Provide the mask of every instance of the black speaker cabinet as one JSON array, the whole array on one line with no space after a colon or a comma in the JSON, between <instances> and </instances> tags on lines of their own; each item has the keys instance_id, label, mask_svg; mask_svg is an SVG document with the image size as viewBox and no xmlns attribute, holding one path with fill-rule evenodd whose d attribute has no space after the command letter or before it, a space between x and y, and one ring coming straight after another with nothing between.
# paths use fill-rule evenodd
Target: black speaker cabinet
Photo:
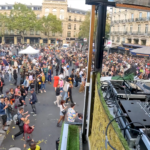
<instances>
[{"instance_id":1,"label":"black speaker cabinet","mask_svg":"<svg viewBox=\"0 0 150 150\"><path fill-rule=\"evenodd\" d=\"M96 5L101 2L105 2L104 3L108 2L108 0L86 0L86 4L92 5Z\"/></svg>"}]
</instances>

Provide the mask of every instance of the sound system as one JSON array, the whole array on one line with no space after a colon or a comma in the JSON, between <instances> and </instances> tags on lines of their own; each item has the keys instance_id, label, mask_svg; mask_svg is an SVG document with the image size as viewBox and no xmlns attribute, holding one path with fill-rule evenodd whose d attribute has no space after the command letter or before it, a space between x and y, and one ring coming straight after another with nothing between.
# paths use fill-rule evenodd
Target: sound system
<instances>
[{"instance_id":1,"label":"sound system","mask_svg":"<svg viewBox=\"0 0 150 150\"><path fill-rule=\"evenodd\" d=\"M103 95L109 110L111 114L115 117L123 115L127 117L120 117L116 120L119 126L122 130L124 137L127 141L130 148L134 150L150 150L150 83L148 83L140 81L131 81L133 82L123 80L121 81L117 81L111 80L109 81L104 81L104 88L102 88L102 90L104 89Z\"/></svg>"}]
</instances>

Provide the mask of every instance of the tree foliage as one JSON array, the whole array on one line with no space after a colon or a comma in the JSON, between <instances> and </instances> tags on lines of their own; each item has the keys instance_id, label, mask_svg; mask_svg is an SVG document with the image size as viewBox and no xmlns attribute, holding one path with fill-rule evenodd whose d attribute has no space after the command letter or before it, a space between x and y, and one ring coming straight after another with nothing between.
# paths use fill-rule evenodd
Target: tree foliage
<instances>
[{"instance_id":1,"label":"tree foliage","mask_svg":"<svg viewBox=\"0 0 150 150\"><path fill-rule=\"evenodd\" d=\"M47 35L48 39L49 38L51 33L62 33L62 21L59 20L59 18L58 20L56 16L50 13L47 17L45 16L44 16L39 20L36 28L46 35Z\"/></svg>"},{"instance_id":2,"label":"tree foliage","mask_svg":"<svg viewBox=\"0 0 150 150\"><path fill-rule=\"evenodd\" d=\"M80 28L79 37L80 38L85 38L89 39L90 24L90 12L88 12L85 17L85 19L82 23ZM104 29L106 29L105 34L106 38L108 38L108 36L110 29L109 18L109 14L107 14L106 24L106 28ZM94 37L96 37L97 25L97 16L95 16L95 22L94 33Z\"/></svg>"},{"instance_id":3,"label":"tree foliage","mask_svg":"<svg viewBox=\"0 0 150 150\"><path fill-rule=\"evenodd\" d=\"M14 30L18 32L22 37L23 39L25 31L30 31L28 30L34 29L36 22L36 16L34 12L25 5L19 3L12 6L15 8L11 10L10 15L8 21L8 29L10 30Z\"/></svg>"},{"instance_id":4,"label":"tree foliage","mask_svg":"<svg viewBox=\"0 0 150 150\"><path fill-rule=\"evenodd\" d=\"M0 12L0 35L2 38L5 34L6 27L8 24L8 19L6 15L7 14L1 14Z\"/></svg>"}]
</instances>

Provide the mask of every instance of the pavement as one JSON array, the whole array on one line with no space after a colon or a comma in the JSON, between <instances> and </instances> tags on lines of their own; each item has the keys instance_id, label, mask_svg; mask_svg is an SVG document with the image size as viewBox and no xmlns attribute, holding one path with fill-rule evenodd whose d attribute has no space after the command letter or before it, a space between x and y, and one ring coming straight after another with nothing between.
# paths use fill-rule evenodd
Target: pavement
<instances>
[{"instance_id":1,"label":"pavement","mask_svg":"<svg viewBox=\"0 0 150 150\"><path fill-rule=\"evenodd\" d=\"M27 106L25 108L25 112L29 110L30 118L29 116L30 122L30 126L35 125L35 128L33 132L33 137L34 141L38 141L42 149L43 150L54 150L56 149L55 142L60 136L61 132L61 127L56 127L57 122L60 116L60 110L53 102L56 100L55 91L53 87L53 84L49 85L51 84L46 83L46 93L41 93L37 95L38 99L38 103L36 104L37 112L37 116L33 116L31 113L32 110L28 100L29 96L26 99ZM13 142L12 137L12 135L17 133L19 130L18 126L17 126L12 123L9 130L7 131L6 136L1 146L0 145L0 150L8 150L13 147L17 147L23 150L23 146L24 142L22 138L23 138L23 136L17 137ZM77 88L74 87L72 91L73 95L73 99L76 103L75 110L79 112L79 113L83 113L84 94L83 93L79 93L79 87ZM16 87L7 81L9 80L7 79L5 80L6 84L4 87L4 91L6 91L12 87Z\"/></svg>"}]
</instances>

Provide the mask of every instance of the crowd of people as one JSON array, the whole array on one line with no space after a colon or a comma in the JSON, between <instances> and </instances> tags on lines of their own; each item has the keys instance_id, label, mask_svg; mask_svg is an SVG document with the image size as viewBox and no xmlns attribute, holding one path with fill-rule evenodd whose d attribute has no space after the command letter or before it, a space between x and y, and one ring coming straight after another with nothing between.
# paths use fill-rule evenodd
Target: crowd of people
<instances>
[{"instance_id":1,"label":"crowd of people","mask_svg":"<svg viewBox=\"0 0 150 150\"><path fill-rule=\"evenodd\" d=\"M19 132L11 136L14 141L18 136L23 135L25 142L24 147L28 146L27 145L27 141L30 141L30 147L35 147L29 149L34 150L37 146L32 137L32 133L35 127L30 125L30 118L29 120L30 113L33 113L33 117L37 115L38 111L36 108L36 104L38 101L38 94L47 92L46 85L53 86L56 94L56 100L54 100L54 104L59 108L60 112L60 117L58 121L57 126L58 127L60 126L60 122L65 120L69 123L82 123L82 114L75 111L75 104L73 97L72 88L79 88L79 93L83 93L86 81L87 65L88 58L86 53L78 52L74 48L66 50L54 50L47 47L40 47L40 52L39 56L32 59L27 55L18 55L12 51L9 45L5 46L1 45L3 47L3 51L0 55L0 92L1 96L0 101L0 113L3 123L3 129L5 132L5 127L13 121L15 125L19 126ZM8 79L10 83L12 83L14 88L11 88L5 92L2 91L6 83L4 82ZM31 105L31 110L26 110L26 107L28 103ZM30 97L27 101L27 96ZM29 113L28 111L33 111Z\"/></svg>"},{"instance_id":2,"label":"crowd of people","mask_svg":"<svg viewBox=\"0 0 150 150\"><path fill-rule=\"evenodd\" d=\"M135 78L138 79L143 79L147 80L150 79L150 62L149 58L140 57L136 57L123 54L115 53L110 53L109 56L107 52L104 52L103 57L103 63L102 76L115 76L119 75L120 76L124 76L124 72L131 68L135 68L136 72L135 73Z\"/></svg>"}]
</instances>

